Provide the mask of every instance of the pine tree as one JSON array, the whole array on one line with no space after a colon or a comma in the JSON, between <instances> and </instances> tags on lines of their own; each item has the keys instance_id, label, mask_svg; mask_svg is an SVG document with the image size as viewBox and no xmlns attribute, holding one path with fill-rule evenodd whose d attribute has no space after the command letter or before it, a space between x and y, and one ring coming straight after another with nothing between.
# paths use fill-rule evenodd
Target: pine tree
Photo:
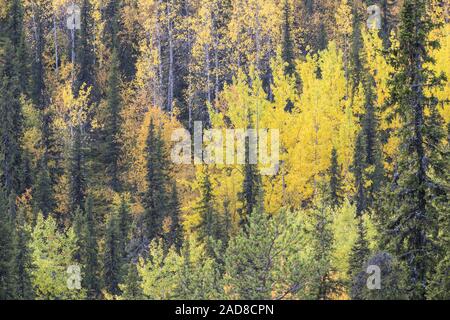
<instances>
[{"instance_id":1,"label":"pine tree","mask_svg":"<svg viewBox=\"0 0 450 320\"><path fill-rule=\"evenodd\" d=\"M164 142L162 138L161 129L156 129L152 118L151 119L146 143L147 173L146 177L148 188L143 200L145 209L145 222L148 234L148 238L151 240L161 235L162 231L162 223L167 214L167 185L168 179L167 172L168 164Z\"/></svg>"},{"instance_id":2,"label":"pine tree","mask_svg":"<svg viewBox=\"0 0 450 320\"><path fill-rule=\"evenodd\" d=\"M106 170L106 173L110 180L110 186L115 192L120 191L120 187L119 174L120 176L119 162L121 147L119 142L120 136L120 129L121 119L120 112L121 108L120 85L120 81L119 62L116 49L114 49L111 60L107 94L107 106L104 133L104 162Z\"/></svg>"},{"instance_id":3,"label":"pine tree","mask_svg":"<svg viewBox=\"0 0 450 320\"><path fill-rule=\"evenodd\" d=\"M55 204L55 200L53 196L52 182L49 170L47 166L47 161L41 159L38 173L37 174L35 185L35 189L33 193L33 198L35 210L37 212L41 212L46 218L51 212L52 214Z\"/></svg>"},{"instance_id":4,"label":"pine tree","mask_svg":"<svg viewBox=\"0 0 450 320\"><path fill-rule=\"evenodd\" d=\"M430 55L430 50L438 46L437 41L430 41L428 37L435 26L429 15L429 2L422 0L405 0L402 10L399 37L399 45L392 49L392 63L395 73L390 84L391 94L391 103L396 105L395 110L403 123L398 133L401 141L394 190L386 201L386 208L389 215L384 238L388 244L403 261L407 262L409 270L410 299L424 299L429 275L435 266L435 251L432 244L437 227L437 218L439 210L436 202L431 199L446 193L445 188L435 177L448 177L447 166L442 154L441 147L444 137L442 121L437 109L437 99L427 94L431 88L439 86L440 80L430 68L434 62ZM449 181L443 181L447 186Z\"/></svg>"},{"instance_id":5,"label":"pine tree","mask_svg":"<svg viewBox=\"0 0 450 320\"><path fill-rule=\"evenodd\" d=\"M328 201L331 207L335 208L339 207L342 203L343 199L342 180L341 173L341 169L338 162L338 157L336 148L333 148L331 154L331 162L329 170L330 179L329 186L329 190Z\"/></svg>"}]
</instances>

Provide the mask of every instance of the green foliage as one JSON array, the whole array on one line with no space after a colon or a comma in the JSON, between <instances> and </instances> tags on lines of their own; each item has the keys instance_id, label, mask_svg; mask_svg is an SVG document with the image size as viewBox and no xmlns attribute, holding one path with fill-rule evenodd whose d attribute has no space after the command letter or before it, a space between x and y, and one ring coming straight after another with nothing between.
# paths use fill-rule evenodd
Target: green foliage
<instances>
[{"instance_id":1,"label":"green foliage","mask_svg":"<svg viewBox=\"0 0 450 320\"><path fill-rule=\"evenodd\" d=\"M31 274L36 297L38 299L84 299L87 291L83 288L79 290L75 289L69 289L68 284L69 275L67 271L68 267L74 265L78 265L75 257L78 250L77 237L72 227L64 231L58 231L58 227L55 220L50 216L45 219L42 214L38 214L35 227L32 232L31 237L30 248L32 253L33 267Z\"/></svg>"}]
</instances>

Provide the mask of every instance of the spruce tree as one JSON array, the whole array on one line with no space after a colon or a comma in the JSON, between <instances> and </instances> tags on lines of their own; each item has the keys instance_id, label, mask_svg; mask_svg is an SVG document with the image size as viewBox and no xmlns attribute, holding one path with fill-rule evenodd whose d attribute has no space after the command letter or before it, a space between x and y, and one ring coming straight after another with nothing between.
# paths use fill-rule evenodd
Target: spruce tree
<instances>
[{"instance_id":1,"label":"spruce tree","mask_svg":"<svg viewBox=\"0 0 450 320\"><path fill-rule=\"evenodd\" d=\"M8 202L5 191L2 187L0 190L0 300L15 299L16 287L14 264L15 255L14 228L8 207Z\"/></svg>"},{"instance_id":2,"label":"spruce tree","mask_svg":"<svg viewBox=\"0 0 450 320\"><path fill-rule=\"evenodd\" d=\"M169 230L165 235L165 239L166 247L169 248L173 246L178 250L181 248L183 239L183 228L180 219L181 212L180 208L180 204L178 194L176 183L172 181L171 193L168 205L168 220L170 223Z\"/></svg>"},{"instance_id":3,"label":"spruce tree","mask_svg":"<svg viewBox=\"0 0 450 320\"><path fill-rule=\"evenodd\" d=\"M212 187L210 179L210 175L208 167L206 165L202 167L202 171L199 176L199 181L200 197L196 206L196 209L200 216L201 221L198 227L200 240L204 242L206 247L206 251L209 255L213 254L214 241L220 239L220 222L214 209L215 198L212 191Z\"/></svg>"},{"instance_id":4,"label":"spruce tree","mask_svg":"<svg viewBox=\"0 0 450 320\"><path fill-rule=\"evenodd\" d=\"M330 180L329 185L329 189L328 202L331 207L335 208L339 207L342 203L343 199L342 180L341 174L341 170L340 166L338 162L338 157L336 148L333 147L331 154L331 163L328 171L329 171Z\"/></svg>"},{"instance_id":5,"label":"spruce tree","mask_svg":"<svg viewBox=\"0 0 450 320\"><path fill-rule=\"evenodd\" d=\"M124 279L124 283L120 287L123 293L121 297L126 300L139 300L143 299L143 292L142 292L140 275L139 275L136 264L133 263L129 263L127 269L127 273Z\"/></svg>"},{"instance_id":6,"label":"spruce tree","mask_svg":"<svg viewBox=\"0 0 450 320\"><path fill-rule=\"evenodd\" d=\"M112 189L117 192L120 191L120 183L119 178L120 174L119 167L119 162L121 147L119 142L120 136L121 117L120 114L121 108L120 85L120 79L119 62L116 49L112 54L108 79L107 102L107 106L104 133L104 148L103 146L104 157L103 161L106 169L106 173L109 178L109 183Z\"/></svg>"},{"instance_id":7,"label":"spruce tree","mask_svg":"<svg viewBox=\"0 0 450 320\"><path fill-rule=\"evenodd\" d=\"M148 187L143 199L145 210L145 224L147 231L149 241L162 234L162 223L167 214L167 192L168 174L167 172L168 164L165 146L162 138L161 129L157 129L154 124L153 119L151 119L146 144L147 171L146 178Z\"/></svg>"},{"instance_id":8,"label":"spruce tree","mask_svg":"<svg viewBox=\"0 0 450 320\"><path fill-rule=\"evenodd\" d=\"M76 210L85 208L84 207L86 188L86 183L84 159L83 140L82 142L83 137L80 126L76 126L73 130L72 146L71 147L69 163L69 177L70 181L69 192L69 206L70 214L75 215Z\"/></svg>"},{"instance_id":9,"label":"spruce tree","mask_svg":"<svg viewBox=\"0 0 450 320\"><path fill-rule=\"evenodd\" d=\"M385 229L385 239L388 245L401 259L407 263L409 272L410 299L425 299L427 281L435 266L435 250L432 244L436 235L439 206L433 199L445 194L448 181L439 182L435 177L448 177L448 166L442 153L442 144L444 137L442 119L437 109L437 99L429 94L433 88L438 87L441 81L430 67L434 62L429 51L438 46L438 42L429 40L429 34L435 27L429 14L429 2L424 0L405 0L402 8L399 35L399 45L392 49L393 58L391 62L395 72L390 85L391 102L395 107L395 111L402 121L402 126L399 130L400 141L398 166L394 188L386 202L386 210L388 214L388 222ZM443 200L448 204L448 200Z\"/></svg>"},{"instance_id":10,"label":"spruce tree","mask_svg":"<svg viewBox=\"0 0 450 320\"><path fill-rule=\"evenodd\" d=\"M112 212L108 218L106 224L103 259L103 286L109 294L118 295L120 294L119 284L121 283L122 265L122 256L120 238L120 233L118 220L115 212Z\"/></svg>"},{"instance_id":11,"label":"spruce tree","mask_svg":"<svg viewBox=\"0 0 450 320\"><path fill-rule=\"evenodd\" d=\"M98 260L98 248L96 234L95 220L93 214L93 202L91 197L87 197L85 206L85 210L78 209L75 215L74 222L74 230L77 236L79 249L77 255L78 262L83 266L83 272L82 287L86 289L88 299L96 299L99 295L100 289L98 269L99 269Z\"/></svg>"},{"instance_id":12,"label":"spruce tree","mask_svg":"<svg viewBox=\"0 0 450 320\"><path fill-rule=\"evenodd\" d=\"M353 300L362 300L363 296L360 288L357 283L358 275L363 271L363 267L369 257L370 253L368 242L366 238L366 229L364 223L363 216L357 216L358 221L357 224L358 231L357 238L352 248L349 259L349 273L351 285L350 288L350 295Z\"/></svg>"},{"instance_id":13,"label":"spruce tree","mask_svg":"<svg viewBox=\"0 0 450 320\"><path fill-rule=\"evenodd\" d=\"M240 200L242 204L241 221L240 220L241 225L246 224L248 215L250 215L257 207L262 205L261 201L262 197L261 192L262 192L261 185L261 177L257 165L252 163L250 158L251 152L258 146L250 146L250 137L246 136L245 139L245 163L243 166L243 171L244 177L242 189L243 189L240 195ZM252 124L250 111L248 114L248 128L251 129Z\"/></svg>"},{"instance_id":14,"label":"spruce tree","mask_svg":"<svg viewBox=\"0 0 450 320\"><path fill-rule=\"evenodd\" d=\"M283 20L284 18L283 25L283 50L282 55L283 59L287 64L284 72L288 75L293 75L295 71L294 45L291 32L292 32L291 27L292 29L291 22L291 10L290 5L288 0L285 0L283 10Z\"/></svg>"},{"instance_id":15,"label":"spruce tree","mask_svg":"<svg viewBox=\"0 0 450 320\"><path fill-rule=\"evenodd\" d=\"M334 269L331 262L334 245L334 238L333 231L331 227L332 221L331 211L322 204L320 204L314 211L313 247L314 249L314 260L317 264L317 268L315 268L313 291L316 299L321 300L329 299L331 295L339 292L340 286L339 282L333 278Z\"/></svg>"}]
</instances>

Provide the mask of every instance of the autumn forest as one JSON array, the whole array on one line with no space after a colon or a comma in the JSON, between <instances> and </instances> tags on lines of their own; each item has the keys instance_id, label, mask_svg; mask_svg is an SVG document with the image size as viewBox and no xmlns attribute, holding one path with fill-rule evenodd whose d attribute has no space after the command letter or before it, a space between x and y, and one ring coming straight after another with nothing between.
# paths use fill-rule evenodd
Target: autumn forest
<instances>
[{"instance_id":1,"label":"autumn forest","mask_svg":"<svg viewBox=\"0 0 450 320\"><path fill-rule=\"evenodd\" d=\"M0 0L0 300L58 300L62 299L155 300L271 300L398 300L450 299L450 207L449 203L450 63L450 1L441 0ZM211 158L206 150L213 134L229 138L233 132L254 132L256 141L247 133L239 145L226 149L222 141ZM271 163L254 162L267 150ZM181 146L180 132L193 137ZM216 161L222 152L227 154L227 161ZM186 161L177 161L183 148ZM235 151L245 156L235 162Z\"/></svg>"}]
</instances>

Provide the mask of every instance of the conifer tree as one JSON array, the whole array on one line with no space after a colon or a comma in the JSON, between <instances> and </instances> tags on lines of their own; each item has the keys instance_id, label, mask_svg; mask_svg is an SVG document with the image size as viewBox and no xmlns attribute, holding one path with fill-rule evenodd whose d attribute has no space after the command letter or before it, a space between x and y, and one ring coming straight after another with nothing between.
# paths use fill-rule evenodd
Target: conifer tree
<instances>
[{"instance_id":1,"label":"conifer tree","mask_svg":"<svg viewBox=\"0 0 450 320\"><path fill-rule=\"evenodd\" d=\"M180 205L176 183L172 181L171 193L168 205L168 215L167 217L170 224L168 231L165 235L165 241L167 248L174 246L178 250L181 248L183 240L183 228L180 219L181 212Z\"/></svg>"},{"instance_id":2,"label":"conifer tree","mask_svg":"<svg viewBox=\"0 0 450 320\"><path fill-rule=\"evenodd\" d=\"M17 194L20 193L22 184L21 178L22 160L22 150L20 142L22 134L23 123L20 98L22 92L21 87L18 58L16 48L13 47L13 42L7 38L5 38L2 45L3 53L1 58L5 61L0 66L0 112L2 116L0 119L0 141L3 141L0 145L0 165L2 169L0 177L0 182L4 187L7 193L13 192Z\"/></svg>"},{"instance_id":3,"label":"conifer tree","mask_svg":"<svg viewBox=\"0 0 450 320\"><path fill-rule=\"evenodd\" d=\"M359 274L363 271L362 269L370 255L370 251L368 246L368 242L366 238L366 231L364 223L363 216L357 216L358 222L358 235L356 241L353 246L350 254L349 261L349 272L351 284L350 291L351 298L355 300L362 300L363 298L362 292L357 284L357 278Z\"/></svg>"},{"instance_id":4,"label":"conifer tree","mask_svg":"<svg viewBox=\"0 0 450 320\"><path fill-rule=\"evenodd\" d=\"M140 276L138 272L136 264L132 263L129 263L127 269L127 273L124 279L124 283L120 285L121 292L123 292L121 298L128 300L138 300L143 299L143 294L141 286L141 281Z\"/></svg>"},{"instance_id":5,"label":"conifer tree","mask_svg":"<svg viewBox=\"0 0 450 320\"><path fill-rule=\"evenodd\" d=\"M75 215L74 222L74 230L77 236L79 249L77 256L78 261L83 265L83 276L82 285L86 290L88 298L93 299L98 298L100 287L98 269L98 257L97 259L98 249L96 236L95 223L93 212L93 202L91 197L86 198L85 211L78 209Z\"/></svg>"},{"instance_id":6,"label":"conifer tree","mask_svg":"<svg viewBox=\"0 0 450 320\"><path fill-rule=\"evenodd\" d=\"M15 296L15 286L16 286L14 273L15 245L13 239L14 232L12 220L9 214L7 199L3 187L0 191L0 300L13 299Z\"/></svg>"},{"instance_id":7,"label":"conifer tree","mask_svg":"<svg viewBox=\"0 0 450 320\"><path fill-rule=\"evenodd\" d=\"M167 186L168 178L167 171L168 165L166 152L164 142L161 135L161 129L156 129L152 118L149 127L148 136L146 142L146 150L147 170L146 179L148 186L146 193L143 200L145 209L145 223L150 240L162 234L162 223L163 222L167 212Z\"/></svg>"},{"instance_id":8,"label":"conifer tree","mask_svg":"<svg viewBox=\"0 0 450 320\"><path fill-rule=\"evenodd\" d=\"M329 190L328 201L333 208L337 208L342 204L343 198L342 182L341 171L338 161L338 157L336 148L333 148L331 154L331 162L329 170L330 179L329 186Z\"/></svg>"},{"instance_id":9,"label":"conifer tree","mask_svg":"<svg viewBox=\"0 0 450 320\"><path fill-rule=\"evenodd\" d=\"M439 86L440 80L430 68L434 62L429 51L438 46L438 42L429 40L429 34L436 27L430 17L429 1L421 0L406 0L403 4L399 34L399 43L392 51L392 63L395 73L390 84L391 103L395 103L395 111L401 119L402 125L399 131L400 143L399 157L394 189L386 201L388 216L388 223L386 227L385 240L400 258L407 263L409 271L409 283L411 290L411 299L425 299L426 286L435 264L435 255L432 244L437 227L438 205L432 198L438 197L438 202L442 200L439 196L446 193L444 185L448 185L448 181L439 181L434 177L448 177L448 167L442 152L442 143L444 138L442 119L437 109L437 99L428 93L431 88Z\"/></svg>"},{"instance_id":10,"label":"conifer tree","mask_svg":"<svg viewBox=\"0 0 450 320\"><path fill-rule=\"evenodd\" d=\"M196 209L200 216L201 221L198 227L200 240L204 242L206 247L206 251L209 255L213 254L214 241L219 239L220 227L220 222L214 209L215 198L213 194L210 175L208 167L206 165L202 167L202 171L199 176L199 181L200 197L198 201Z\"/></svg>"},{"instance_id":11,"label":"conifer tree","mask_svg":"<svg viewBox=\"0 0 450 320\"><path fill-rule=\"evenodd\" d=\"M71 149L70 153L69 172L70 185L69 196L69 209L71 214L74 215L77 210L84 208L86 183L84 159L83 140L82 142L83 137L80 126L78 126L73 129L73 136Z\"/></svg>"},{"instance_id":12,"label":"conifer tree","mask_svg":"<svg viewBox=\"0 0 450 320\"><path fill-rule=\"evenodd\" d=\"M105 239L103 257L103 286L109 294L118 295L120 294L119 284L121 283L122 267L122 261L123 261L121 249L119 224L117 216L115 212L112 212L109 216L107 220L105 234Z\"/></svg>"},{"instance_id":13,"label":"conifer tree","mask_svg":"<svg viewBox=\"0 0 450 320\"><path fill-rule=\"evenodd\" d=\"M313 289L316 299L323 300L329 299L331 295L339 292L340 285L333 277L334 270L331 262L334 243L334 236L331 227L332 222L331 211L321 204L318 208L314 210L313 249L314 247L314 260L317 265L315 271Z\"/></svg>"},{"instance_id":14,"label":"conifer tree","mask_svg":"<svg viewBox=\"0 0 450 320\"><path fill-rule=\"evenodd\" d=\"M34 293L30 274L32 265L31 253L29 247L29 241L31 240L30 229L26 224L24 213L24 208L18 208L15 223L16 228L14 236L15 246L15 256L14 258L16 279L16 298L19 299L29 300L34 298Z\"/></svg>"},{"instance_id":15,"label":"conifer tree","mask_svg":"<svg viewBox=\"0 0 450 320\"><path fill-rule=\"evenodd\" d=\"M283 36L283 59L287 64L285 71L285 75L292 75L295 71L295 66L294 59L295 61L294 52L294 45L291 32L292 25L291 24L291 10L289 0L285 0L283 9L284 13Z\"/></svg>"},{"instance_id":16,"label":"conifer tree","mask_svg":"<svg viewBox=\"0 0 450 320\"><path fill-rule=\"evenodd\" d=\"M119 177L120 173L119 168L119 162L121 146L119 142L120 136L120 129L121 121L120 112L121 108L120 85L120 79L119 62L116 49L114 49L112 55L108 80L106 120L104 132L104 162L106 169L106 173L109 178L111 188L116 192L120 190L120 184Z\"/></svg>"}]
</instances>

